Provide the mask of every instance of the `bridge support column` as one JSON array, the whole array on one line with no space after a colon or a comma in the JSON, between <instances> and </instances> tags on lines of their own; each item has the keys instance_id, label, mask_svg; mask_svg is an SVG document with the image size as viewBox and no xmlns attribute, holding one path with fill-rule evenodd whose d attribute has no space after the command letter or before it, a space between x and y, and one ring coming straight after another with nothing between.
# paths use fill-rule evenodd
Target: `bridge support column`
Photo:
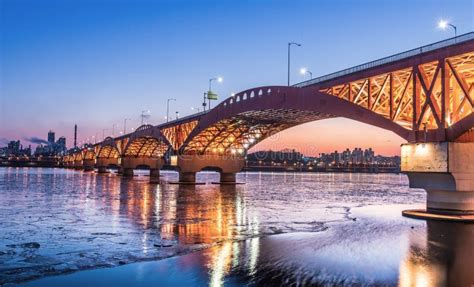
<instances>
[{"instance_id":1,"label":"bridge support column","mask_svg":"<svg viewBox=\"0 0 474 287\"><path fill-rule=\"evenodd\" d=\"M160 183L160 169L158 169L152 168L154 169L150 169L150 176L149 174L150 179L150 183Z\"/></svg>"},{"instance_id":2,"label":"bridge support column","mask_svg":"<svg viewBox=\"0 0 474 287\"><path fill-rule=\"evenodd\" d=\"M119 175L123 175L123 167L121 166L119 166L117 170L117 174Z\"/></svg>"},{"instance_id":3,"label":"bridge support column","mask_svg":"<svg viewBox=\"0 0 474 287\"><path fill-rule=\"evenodd\" d=\"M134 175L134 173L133 168L123 168L123 177L128 177L126 178L133 177Z\"/></svg>"},{"instance_id":4,"label":"bridge support column","mask_svg":"<svg viewBox=\"0 0 474 287\"><path fill-rule=\"evenodd\" d=\"M417 188L424 188L427 192L426 211L404 211L404 215L408 216L451 220L474 221L474 142L469 143L451 142L442 142L438 143L426 143L406 144L402 145L402 171L408 175L410 183L410 187Z\"/></svg>"},{"instance_id":5,"label":"bridge support column","mask_svg":"<svg viewBox=\"0 0 474 287\"><path fill-rule=\"evenodd\" d=\"M95 161L92 159L87 159L83 160L83 165L84 171L93 171L94 169Z\"/></svg>"},{"instance_id":6,"label":"bridge support column","mask_svg":"<svg viewBox=\"0 0 474 287\"><path fill-rule=\"evenodd\" d=\"M178 165L180 172L180 182L186 183L195 182L195 174L205 168L211 168L219 170L221 174L221 182L230 183L235 181L235 176L237 172L240 172L244 165L244 158L239 156L221 155L208 154L206 155L180 155L178 158Z\"/></svg>"},{"instance_id":7,"label":"bridge support column","mask_svg":"<svg viewBox=\"0 0 474 287\"><path fill-rule=\"evenodd\" d=\"M179 182L186 183L195 183L196 181L196 172L180 172L179 175Z\"/></svg>"},{"instance_id":8,"label":"bridge support column","mask_svg":"<svg viewBox=\"0 0 474 287\"><path fill-rule=\"evenodd\" d=\"M221 173L220 176L220 182L223 183L235 183L236 181L236 173Z\"/></svg>"},{"instance_id":9,"label":"bridge support column","mask_svg":"<svg viewBox=\"0 0 474 287\"><path fill-rule=\"evenodd\" d=\"M98 173L102 174L107 173L108 173L107 167L103 166L99 166L98 169Z\"/></svg>"},{"instance_id":10,"label":"bridge support column","mask_svg":"<svg viewBox=\"0 0 474 287\"><path fill-rule=\"evenodd\" d=\"M82 161L75 161L73 165L73 168L77 170L79 170L83 169L83 166Z\"/></svg>"}]
</instances>

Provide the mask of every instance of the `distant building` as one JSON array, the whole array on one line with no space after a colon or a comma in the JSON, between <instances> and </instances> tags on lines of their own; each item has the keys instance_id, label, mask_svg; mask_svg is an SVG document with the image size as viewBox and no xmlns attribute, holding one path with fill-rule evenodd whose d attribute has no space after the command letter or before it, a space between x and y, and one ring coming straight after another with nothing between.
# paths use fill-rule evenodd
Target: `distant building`
<instances>
[{"instance_id":1,"label":"distant building","mask_svg":"<svg viewBox=\"0 0 474 287\"><path fill-rule=\"evenodd\" d=\"M41 144L37 146L34 154L37 156L50 156L61 155L65 153L67 149L66 144L66 138L64 137L60 137L56 142L55 139L55 134L51 129L48 133L48 140L47 145L43 145Z\"/></svg>"},{"instance_id":2,"label":"distant building","mask_svg":"<svg viewBox=\"0 0 474 287\"><path fill-rule=\"evenodd\" d=\"M18 139L17 141L10 141L7 145L7 146L2 148L0 151L0 155L6 157L14 156L17 157L27 156L27 157L31 156L31 145L27 148L23 148L23 147Z\"/></svg>"},{"instance_id":3,"label":"distant building","mask_svg":"<svg viewBox=\"0 0 474 287\"><path fill-rule=\"evenodd\" d=\"M55 142L55 134L51 129L48 133L48 141L50 144L54 144Z\"/></svg>"},{"instance_id":4,"label":"distant building","mask_svg":"<svg viewBox=\"0 0 474 287\"><path fill-rule=\"evenodd\" d=\"M64 137L60 137L56 142L54 148L54 150L56 154L60 154L66 152L67 149L66 144L66 138Z\"/></svg>"}]
</instances>

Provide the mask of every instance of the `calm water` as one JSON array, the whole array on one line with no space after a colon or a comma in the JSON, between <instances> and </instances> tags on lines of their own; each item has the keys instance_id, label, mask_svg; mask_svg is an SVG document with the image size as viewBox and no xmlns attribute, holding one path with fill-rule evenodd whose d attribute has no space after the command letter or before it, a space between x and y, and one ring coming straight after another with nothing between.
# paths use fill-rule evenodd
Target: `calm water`
<instances>
[{"instance_id":1,"label":"calm water","mask_svg":"<svg viewBox=\"0 0 474 287\"><path fill-rule=\"evenodd\" d=\"M401 209L424 207L425 191L408 188L407 178L402 175L386 174L339 174L255 173L239 174L238 180L247 184L232 186L210 184L219 178L216 173L200 173L197 180L208 184L193 186L184 186L169 184L149 184L146 171L129 181L111 174L105 175L58 169L0 168L0 284L21 282L25 286L187 286L288 285L332 285L337 284L360 285L443 286L470 286L474 284L474 225L419 221L402 217ZM163 181L177 180L177 173L163 173Z\"/></svg>"}]
</instances>

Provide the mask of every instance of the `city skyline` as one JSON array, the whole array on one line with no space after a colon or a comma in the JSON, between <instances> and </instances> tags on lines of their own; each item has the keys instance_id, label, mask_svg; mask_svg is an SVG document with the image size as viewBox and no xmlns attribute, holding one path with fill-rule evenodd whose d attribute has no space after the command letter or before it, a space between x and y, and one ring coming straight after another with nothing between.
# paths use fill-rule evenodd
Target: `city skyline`
<instances>
[{"instance_id":1,"label":"city skyline","mask_svg":"<svg viewBox=\"0 0 474 287\"><path fill-rule=\"evenodd\" d=\"M318 76L450 37L453 31L435 28L440 18L455 22L461 34L473 30L473 1L443 1L403 3L396 1L380 3L373 1L361 3L341 0L340 4L350 9L342 10L326 1L315 3L300 0L293 3L263 1L258 3L233 4L207 1L213 5L211 9L192 3L184 7L169 1L110 4L106 2L94 6L94 13L89 12L90 4L49 2L40 3L4 1L2 5L1 30L2 35L1 54L2 62L1 91L0 140L33 138L50 129L72 140L74 123L79 125L79 142L111 133L115 123L118 134L125 118L129 118L129 128L139 126L141 111L151 110L150 123L157 124L165 121L167 98L172 97L178 100L171 103L171 114L178 110L182 117L193 112L192 108L200 107L202 94L207 88L209 77L224 76L224 82L215 84L214 89L222 100L234 93L250 87L271 84L286 85L286 45L288 41L298 41L303 45L293 50L291 76L293 84L308 79L308 75L299 75L299 69L305 67ZM294 148L309 154L339 150L348 146L372 147L387 155L399 154L402 139L391 132L341 118L308 123L282 132L262 142L252 150ZM290 23L279 23L278 19L288 14L300 16ZM345 33L345 26L349 23L362 33ZM388 30L391 37L381 36L383 41L375 41L376 36ZM216 21L203 23L199 22L200 17L213 17ZM364 28L375 21L376 25L366 34ZM192 37L180 35L190 30L194 31ZM399 21L400 13L408 20ZM367 45L367 41L373 41L378 45ZM263 10L273 12L266 15Z\"/></svg>"}]
</instances>

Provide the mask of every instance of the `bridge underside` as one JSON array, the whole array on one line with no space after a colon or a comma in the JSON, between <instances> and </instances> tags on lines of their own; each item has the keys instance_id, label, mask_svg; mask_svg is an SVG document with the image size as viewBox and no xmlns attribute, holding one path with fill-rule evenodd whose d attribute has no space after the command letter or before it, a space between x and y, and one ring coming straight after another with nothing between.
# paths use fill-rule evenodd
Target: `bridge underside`
<instances>
[{"instance_id":1,"label":"bridge underside","mask_svg":"<svg viewBox=\"0 0 474 287\"><path fill-rule=\"evenodd\" d=\"M224 119L210 126L198 134L184 149L184 153L189 154L242 154L257 143L281 131L300 124L318 120L332 118L332 115L310 111L286 109L269 109L267 110L249 111L241 113L227 119Z\"/></svg>"}]
</instances>

